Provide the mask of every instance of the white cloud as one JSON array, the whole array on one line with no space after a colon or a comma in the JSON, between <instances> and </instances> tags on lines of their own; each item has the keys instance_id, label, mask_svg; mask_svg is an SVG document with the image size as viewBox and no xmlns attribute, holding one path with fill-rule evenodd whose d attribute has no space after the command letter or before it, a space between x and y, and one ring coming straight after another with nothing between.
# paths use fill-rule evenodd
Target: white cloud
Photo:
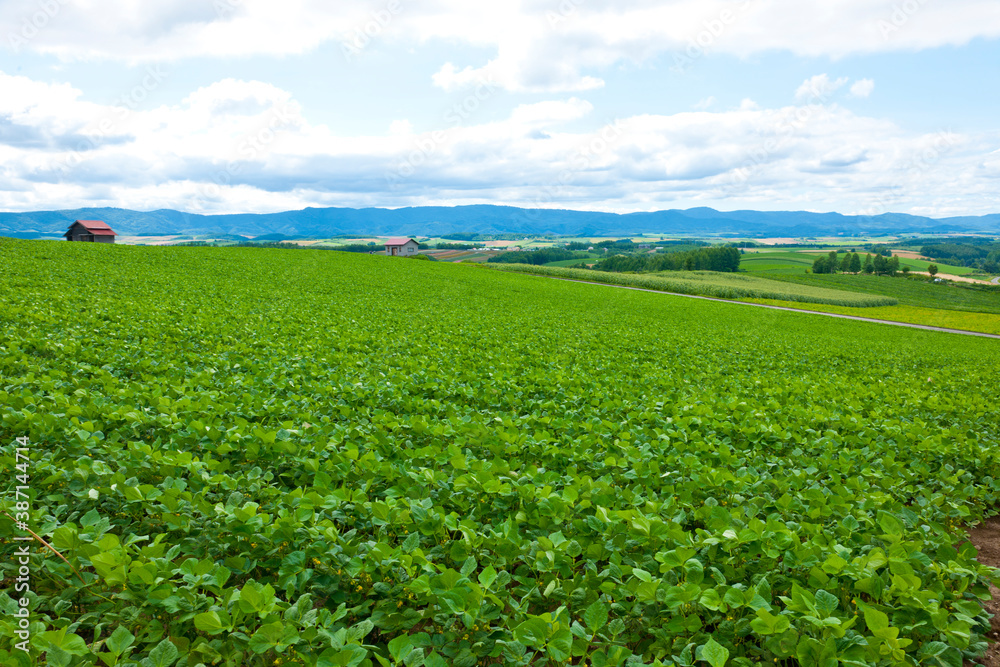
<instances>
[{"instance_id":1,"label":"white cloud","mask_svg":"<svg viewBox=\"0 0 1000 667\"><path fill-rule=\"evenodd\" d=\"M874 81L866 78L857 81L850 87L850 96L857 98L868 98L874 89Z\"/></svg>"},{"instance_id":2,"label":"white cloud","mask_svg":"<svg viewBox=\"0 0 1000 667\"><path fill-rule=\"evenodd\" d=\"M849 81L847 77L842 77L832 81L826 73L816 75L804 81L795 92L795 98L797 102L804 103L828 103L830 96Z\"/></svg>"},{"instance_id":3,"label":"white cloud","mask_svg":"<svg viewBox=\"0 0 1000 667\"><path fill-rule=\"evenodd\" d=\"M584 116L592 111L593 107L589 102L574 97L564 101L548 101L518 106L512 113L511 122L532 126L545 125L573 120Z\"/></svg>"},{"instance_id":4,"label":"white cloud","mask_svg":"<svg viewBox=\"0 0 1000 667\"><path fill-rule=\"evenodd\" d=\"M383 135L346 137L303 117L300 105L288 92L266 83L228 79L195 90L179 104L132 111L80 102L81 92L60 83L44 83L0 73L0 87L17 92L0 100L0 209L23 210L108 205L148 209L164 207L201 212L273 211L312 206L391 206L501 202L518 205L628 211L703 205L728 209L745 208L862 211L877 207L906 212L995 211L1000 135L912 134L887 120L857 115L839 105L814 101L781 108L763 108L747 100L737 108L666 115L648 114L612 120L597 117L588 101L573 97L518 106L506 119L477 124L468 122L437 131L416 132L406 120L396 121Z\"/></svg>"},{"instance_id":5,"label":"white cloud","mask_svg":"<svg viewBox=\"0 0 1000 667\"><path fill-rule=\"evenodd\" d=\"M399 136L408 136L413 134L413 127L411 122L407 119L399 119L392 121L389 130L390 135Z\"/></svg>"},{"instance_id":6,"label":"white cloud","mask_svg":"<svg viewBox=\"0 0 1000 667\"><path fill-rule=\"evenodd\" d=\"M703 99L692 106L696 110L704 110L708 109L716 103L716 99L713 95Z\"/></svg>"},{"instance_id":7,"label":"white cloud","mask_svg":"<svg viewBox=\"0 0 1000 667\"><path fill-rule=\"evenodd\" d=\"M894 5L861 0L827 0L820 9L813 3L771 2L733 2L729 0L597 0L577 1L525 0L515 3L471 3L464 0L370 0L354 3L331 3L321 0L148 0L102 0L98 12L92 2L50 2L58 9L35 25L31 24L43 3L34 0L6 0L0 4L0 24L11 28L0 40L9 50L48 53L68 61L109 59L130 62L160 62L197 57L301 54L328 42L354 49L376 43L416 45L432 42L469 45L496 51L487 61L442 63L435 82L446 89L472 84L485 76L494 77L502 87L517 91L582 91L602 86L601 73L617 65L647 62L659 54L726 53L744 56L778 50L801 56L841 58L853 54L918 50L1000 37L1000 16L991 0L951 0L947 4L922 0Z\"/></svg>"}]
</instances>

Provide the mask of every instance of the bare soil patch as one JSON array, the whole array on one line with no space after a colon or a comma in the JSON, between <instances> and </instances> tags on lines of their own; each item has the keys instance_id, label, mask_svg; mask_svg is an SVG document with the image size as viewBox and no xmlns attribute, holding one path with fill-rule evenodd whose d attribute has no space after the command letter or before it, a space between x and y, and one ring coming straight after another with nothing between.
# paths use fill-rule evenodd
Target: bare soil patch
<instances>
[{"instance_id":1,"label":"bare soil patch","mask_svg":"<svg viewBox=\"0 0 1000 667\"><path fill-rule=\"evenodd\" d=\"M987 280L971 278L964 276L960 276L949 274L945 274L941 271L936 277L947 280L959 282L979 284L989 284L991 283ZM912 274L914 275L931 276L928 272L913 271Z\"/></svg>"},{"instance_id":2,"label":"bare soil patch","mask_svg":"<svg viewBox=\"0 0 1000 667\"><path fill-rule=\"evenodd\" d=\"M969 540L978 549L978 560L985 565L1000 568L1000 516L995 516L974 527L969 530ZM989 647L985 655L974 663L988 667L1000 667L1000 604L1000 590L995 586L991 586L990 590L992 599L983 603L985 610L994 616L991 620L991 629L987 636Z\"/></svg>"}]
</instances>

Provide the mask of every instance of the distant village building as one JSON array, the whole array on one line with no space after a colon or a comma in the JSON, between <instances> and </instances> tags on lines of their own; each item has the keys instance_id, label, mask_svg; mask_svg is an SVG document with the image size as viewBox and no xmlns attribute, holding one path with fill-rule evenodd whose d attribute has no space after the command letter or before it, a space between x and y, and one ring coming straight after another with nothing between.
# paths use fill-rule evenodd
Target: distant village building
<instances>
[{"instance_id":1,"label":"distant village building","mask_svg":"<svg viewBox=\"0 0 1000 667\"><path fill-rule=\"evenodd\" d=\"M414 239L405 237L401 238L390 238L385 244L385 249L386 255L393 256L413 256L418 254L419 244Z\"/></svg>"},{"instance_id":2,"label":"distant village building","mask_svg":"<svg viewBox=\"0 0 1000 667\"><path fill-rule=\"evenodd\" d=\"M64 236L67 241L90 242L111 243L115 243L116 234L107 224L102 221L90 220L76 220Z\"/></svg>"}]
</instances>

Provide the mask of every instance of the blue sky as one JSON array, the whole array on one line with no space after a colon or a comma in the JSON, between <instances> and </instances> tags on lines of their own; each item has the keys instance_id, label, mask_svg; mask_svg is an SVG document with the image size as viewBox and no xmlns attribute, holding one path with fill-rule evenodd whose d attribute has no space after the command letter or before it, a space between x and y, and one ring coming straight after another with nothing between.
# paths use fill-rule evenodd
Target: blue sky
<instances>
[{"instance_id":1,"label":"blue sky","mask_svg":"<svg viewBox=\"0 0 1000 667\"><path fill-rule=\"evenodd\" d=\"M94 8L72 0L6 0L0 7L0 210L28 210L102 206L206 212L267 212L314 206L400 206L487 203L627 212L700 206L876 214L891 211L937 216L1000 212L1000 18L991 0L940 0L795 2L791 0L699 0L651 1L571 0L471 3L454 0L383 0L349 3L248 0L105 0Z\"/></svg>"}]
</instances>

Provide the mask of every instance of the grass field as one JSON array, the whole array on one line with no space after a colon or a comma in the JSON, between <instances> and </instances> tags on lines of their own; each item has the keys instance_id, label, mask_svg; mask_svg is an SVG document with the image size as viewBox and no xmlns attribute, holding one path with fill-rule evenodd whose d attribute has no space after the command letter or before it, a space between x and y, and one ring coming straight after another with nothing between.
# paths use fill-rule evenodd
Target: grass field
<instances>
[{"instance_id":1,"label":"grass field","mask_svg":"<svg viewBox=\"0 0 1000 667\"><path fill-rule=\"evenodd\" d=\"M274 665L617 665L745 667L756 665L959 665L983 651L990 570L979 564L962 528L994 511L1000 496L1000 409L996 397L998 342L561 281L461 265L315 250L149 247L0 240L0 454L5 470L3 511L24 521L69 562L35 542L0 542L0 572L12 583L18 575L18 546L30 544L30 658L17 648L14 588L0 593L0 664L270 667ZM17 485L28 486L28 506L14 505ZM31 537L2 517L4 534Z\"/></svg>"},{"instance_id":2,"label":"grass field","mask_svg":"<svg viewBox=\"0 0 1000 667\"><path fill-rule=\"evenodd\" d=\"M497 270L596 282L663 291L730 299L751 298L767 298L816 303L822 303L860 308L894 305L896 300L889 297L867 294L854 293L819 287L781 282L757 276L703 271L681 272L664 272L656 274L632 274L554 267L550 265L536 266L517 264L490 264L489 268Z\"/></svg>"}]
</instances>

